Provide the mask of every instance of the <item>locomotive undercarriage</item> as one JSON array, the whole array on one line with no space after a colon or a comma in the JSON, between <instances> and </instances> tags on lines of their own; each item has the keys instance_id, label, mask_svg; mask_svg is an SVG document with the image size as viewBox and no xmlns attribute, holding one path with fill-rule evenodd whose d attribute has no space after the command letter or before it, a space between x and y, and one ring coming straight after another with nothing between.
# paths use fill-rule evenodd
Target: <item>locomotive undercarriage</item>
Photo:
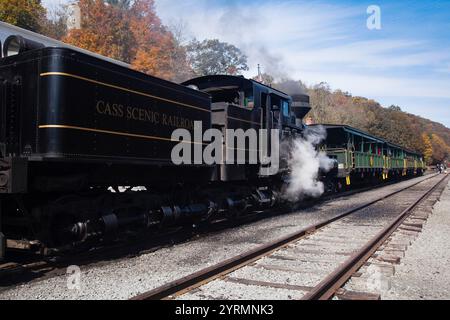
<instances>
[{"instance_id":1,"label":"locomotive undercarriage","mask_svg":"<svg viewBox=\"0 0 450 320\"><path fill-rule=\"evenodd\" d=\"M65 185L80 186L87 184L75 178L80 175L75 175L55 180L50 177L36 177L45 191L33 192L21 195L2 195L0 209L2 213L2 230L8 239L8 248L25 249L44 254L53 255L76 248L86 248L142 235L156 235L176 229L207 225L224 219L231 220L287 204L283 199L281 190L288 181L278 176L270 178L250 180L243 182L219 182L164 184L159 183L157 188L151 186L139 187L124 187L105 185L91 185L87 188L57 192L55 188L61 183ZM326 194L337 193L348 189L345 180L336 178L336 169L321 175ZM359 181L368 183L367 177L372 176L371 185L383 182L376 174L368 172L361 176L351 178L352 186L359 185ZM403 179L402 175L396 177L393 173L388 180Z\"/></svg>"},{"instance_id":2,"label":"locomotive undercarriage","mask_svg":"<svg viewBox=\"0 0 450 320\"><path fill-rule=\"evenodd\" d=\"M265 185L260 183L258 188L250 182L240 184L232 183L211 183L203 185L177 185L170 190L147 187L110 187L104 186L90 187L88 191L62 194L54 193L28 194L20 196L7 196L2 198L1 206L3 214L3 229L8 239L8 246L36 251L45 254L54 254L67 249L108 242L144 234L155 234L172 229L197 226L223 219L234 219L256 211L262 211L273 207L280 201L276 190L266 185L277 185L272 181Z\"/></svg>"}]
</instances>

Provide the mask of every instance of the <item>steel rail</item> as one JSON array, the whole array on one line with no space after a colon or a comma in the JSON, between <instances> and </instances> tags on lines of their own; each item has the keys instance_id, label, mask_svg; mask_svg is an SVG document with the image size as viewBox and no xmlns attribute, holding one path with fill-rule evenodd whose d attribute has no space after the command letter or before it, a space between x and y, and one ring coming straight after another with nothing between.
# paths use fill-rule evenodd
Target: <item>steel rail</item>
<instances>
[{"instance_id":1,"label":"steel rail","mask_svg":"<svg viewBox=\"0 0 450 320\"><path fill-rule=\"evenodd\" d=\"M367 261L386 241L402 224L411 214L415 208L431 195L448 177L446 174L441 180L411 205L395 218L395 220L386 227L357 252L320 283L305 295L301 300L330 300L342 286L350 279L352 275L360 269Z\"/></svg>"},{"instance_id":2,"label":"steel rail","mask_svg":"<svg viewBox=\"0 0 450 320\"><path fill-rule=\"evenodd\" d=\"M297 241L338 220L340 220L354 213L364 209L372 205L392 197L402 192L410 189L437 176L437 174L432 176L411 185L347 211L334 217L305 228L292 234L264 245L199 271L134 297L130 300L159 300L181 295L225 275L252 263L257 260L292 243Z\"/></svg>"},{"instance_id":3,"label":"steel rail","mask_svg":"<svg viewBox=\"0 0 450 320\"><path fill-rule=\"evenodd\" d=\"M146 239L144 244L138 243L122 243L118 245L97 248L93 251L83 253L68 257L67 256L49 257L52 259L34 259L22 261L0 261L0 287L8 282L7 286L16 284L21 282L22 277L26 278L29 273L34 272L33 277L39 275L40 279L48 279L65 272L67 266L75 263L83 265L98 261L104 256L108 260L126 255L132 252L133 254L142 253L153 251L167 243L167 239L180 243L192 238L191 230L186 230L154 235ZM289 213L295 212L295 209L287 210L276 211L250 214L233 221L229 220L215 221L212 225L199 227L196 236L203 236L215 232L221 231L244 224L253 223L266 218L274 217ZM396 184L396 182L389 182L382 185L378 185L371 187L361 188L336 194L328 195L309 203L305 203L307 208L324 202L338 199L389 186ZM154 245L148 246L152 241L156 241ZM302 205L298 209L306 207ZM177 237L175 241L173 237Z\"/></svg>"}]
</instances>

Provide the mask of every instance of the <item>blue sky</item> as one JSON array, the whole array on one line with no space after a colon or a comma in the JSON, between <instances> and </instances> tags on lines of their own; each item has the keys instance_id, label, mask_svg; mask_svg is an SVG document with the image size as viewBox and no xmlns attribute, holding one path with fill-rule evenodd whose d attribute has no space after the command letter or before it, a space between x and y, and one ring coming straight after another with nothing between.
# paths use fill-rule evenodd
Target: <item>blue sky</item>
<instances>
[{"instance_id":1,"label":"blue sky","mask_svg":"<svg viewBox=\"0 0 450 320\"><path fill-rule=\"evenodd\" d=\"M235 44L248 55L250 70L246 75L255 76L258 63L262 65L263 70L278 77L289 77L302 80L309 85L327 81L333 89L339 89L377 100L384 106L399 105L404 110L442 123L450 128L450 1L416 0L387 1L325 0L321 1L307 0L283 0L279 1L263 0L236 0L232 1L216 0L155 0L158 13L166 25L182 25L187 38L194 37L199 39L216 38ZM372 4L381 8L381 30L368 30L366 23L368 18L367 9ZM44 3L54 3L65 0L44 0Z\"/></svg>"}]
</instances>

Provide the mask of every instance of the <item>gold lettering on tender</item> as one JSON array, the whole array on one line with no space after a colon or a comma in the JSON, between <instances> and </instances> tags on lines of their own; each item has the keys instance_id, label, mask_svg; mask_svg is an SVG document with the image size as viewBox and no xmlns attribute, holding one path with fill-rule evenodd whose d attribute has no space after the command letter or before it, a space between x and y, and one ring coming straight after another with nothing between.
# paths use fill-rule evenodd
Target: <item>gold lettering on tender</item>
<instances>
[{"instance_id":1,"label":"gold lettering on tender","mask_svg":"<svg viewBox=\"0 0 450 320\"><path fill-rule=\"evenodd\" d=\"M139 120L139 110L136 108L132 108L131 115L132 113L132 119L135 120Z\"/></svg>"},{"instance_id":2,"label":"gold lettering on tender","mask_svg":"<svg viewBox=\"0 0 450 320\"><path fill-rule=\"evenodd\" d=\"M129 106L124 106L123 104L107 102L108 101L98 100L95 107L98 114L118 118L135 121L146 122L157 125L169 126L175 128L182 128L190 130L194 130L194 120L177 116L172 116L165 113L161 113L154 111L150 108L144 108Z\"/></svg>"},{"instance_id":3,"label":"gold lettering on tender","mask_svg":"<svg viewBox=\"0 0 450 320\"><path fill-rule=\"evenodd\" d=\"M100 100L97 103L96 107L97 113L102 114L104 113L104 108L105 102Z\"/></svg>"}]
</instances>

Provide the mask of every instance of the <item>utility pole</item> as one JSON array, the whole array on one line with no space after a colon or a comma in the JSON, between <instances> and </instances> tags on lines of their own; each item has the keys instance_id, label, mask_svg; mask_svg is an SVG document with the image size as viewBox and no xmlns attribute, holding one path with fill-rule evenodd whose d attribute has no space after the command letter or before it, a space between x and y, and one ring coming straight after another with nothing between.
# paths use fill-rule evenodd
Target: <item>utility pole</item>
<instances>
[{"instance_id":1,"label":"utility pole","mask_svg":"<svg viewBox=\"0 0 450 320\"><path fill-rule=\"evenodd\" d=\"M258 81L261 82L263 81L262 77L261 68L260 64L258 64Z\"/></svg>"}]
</instances>

